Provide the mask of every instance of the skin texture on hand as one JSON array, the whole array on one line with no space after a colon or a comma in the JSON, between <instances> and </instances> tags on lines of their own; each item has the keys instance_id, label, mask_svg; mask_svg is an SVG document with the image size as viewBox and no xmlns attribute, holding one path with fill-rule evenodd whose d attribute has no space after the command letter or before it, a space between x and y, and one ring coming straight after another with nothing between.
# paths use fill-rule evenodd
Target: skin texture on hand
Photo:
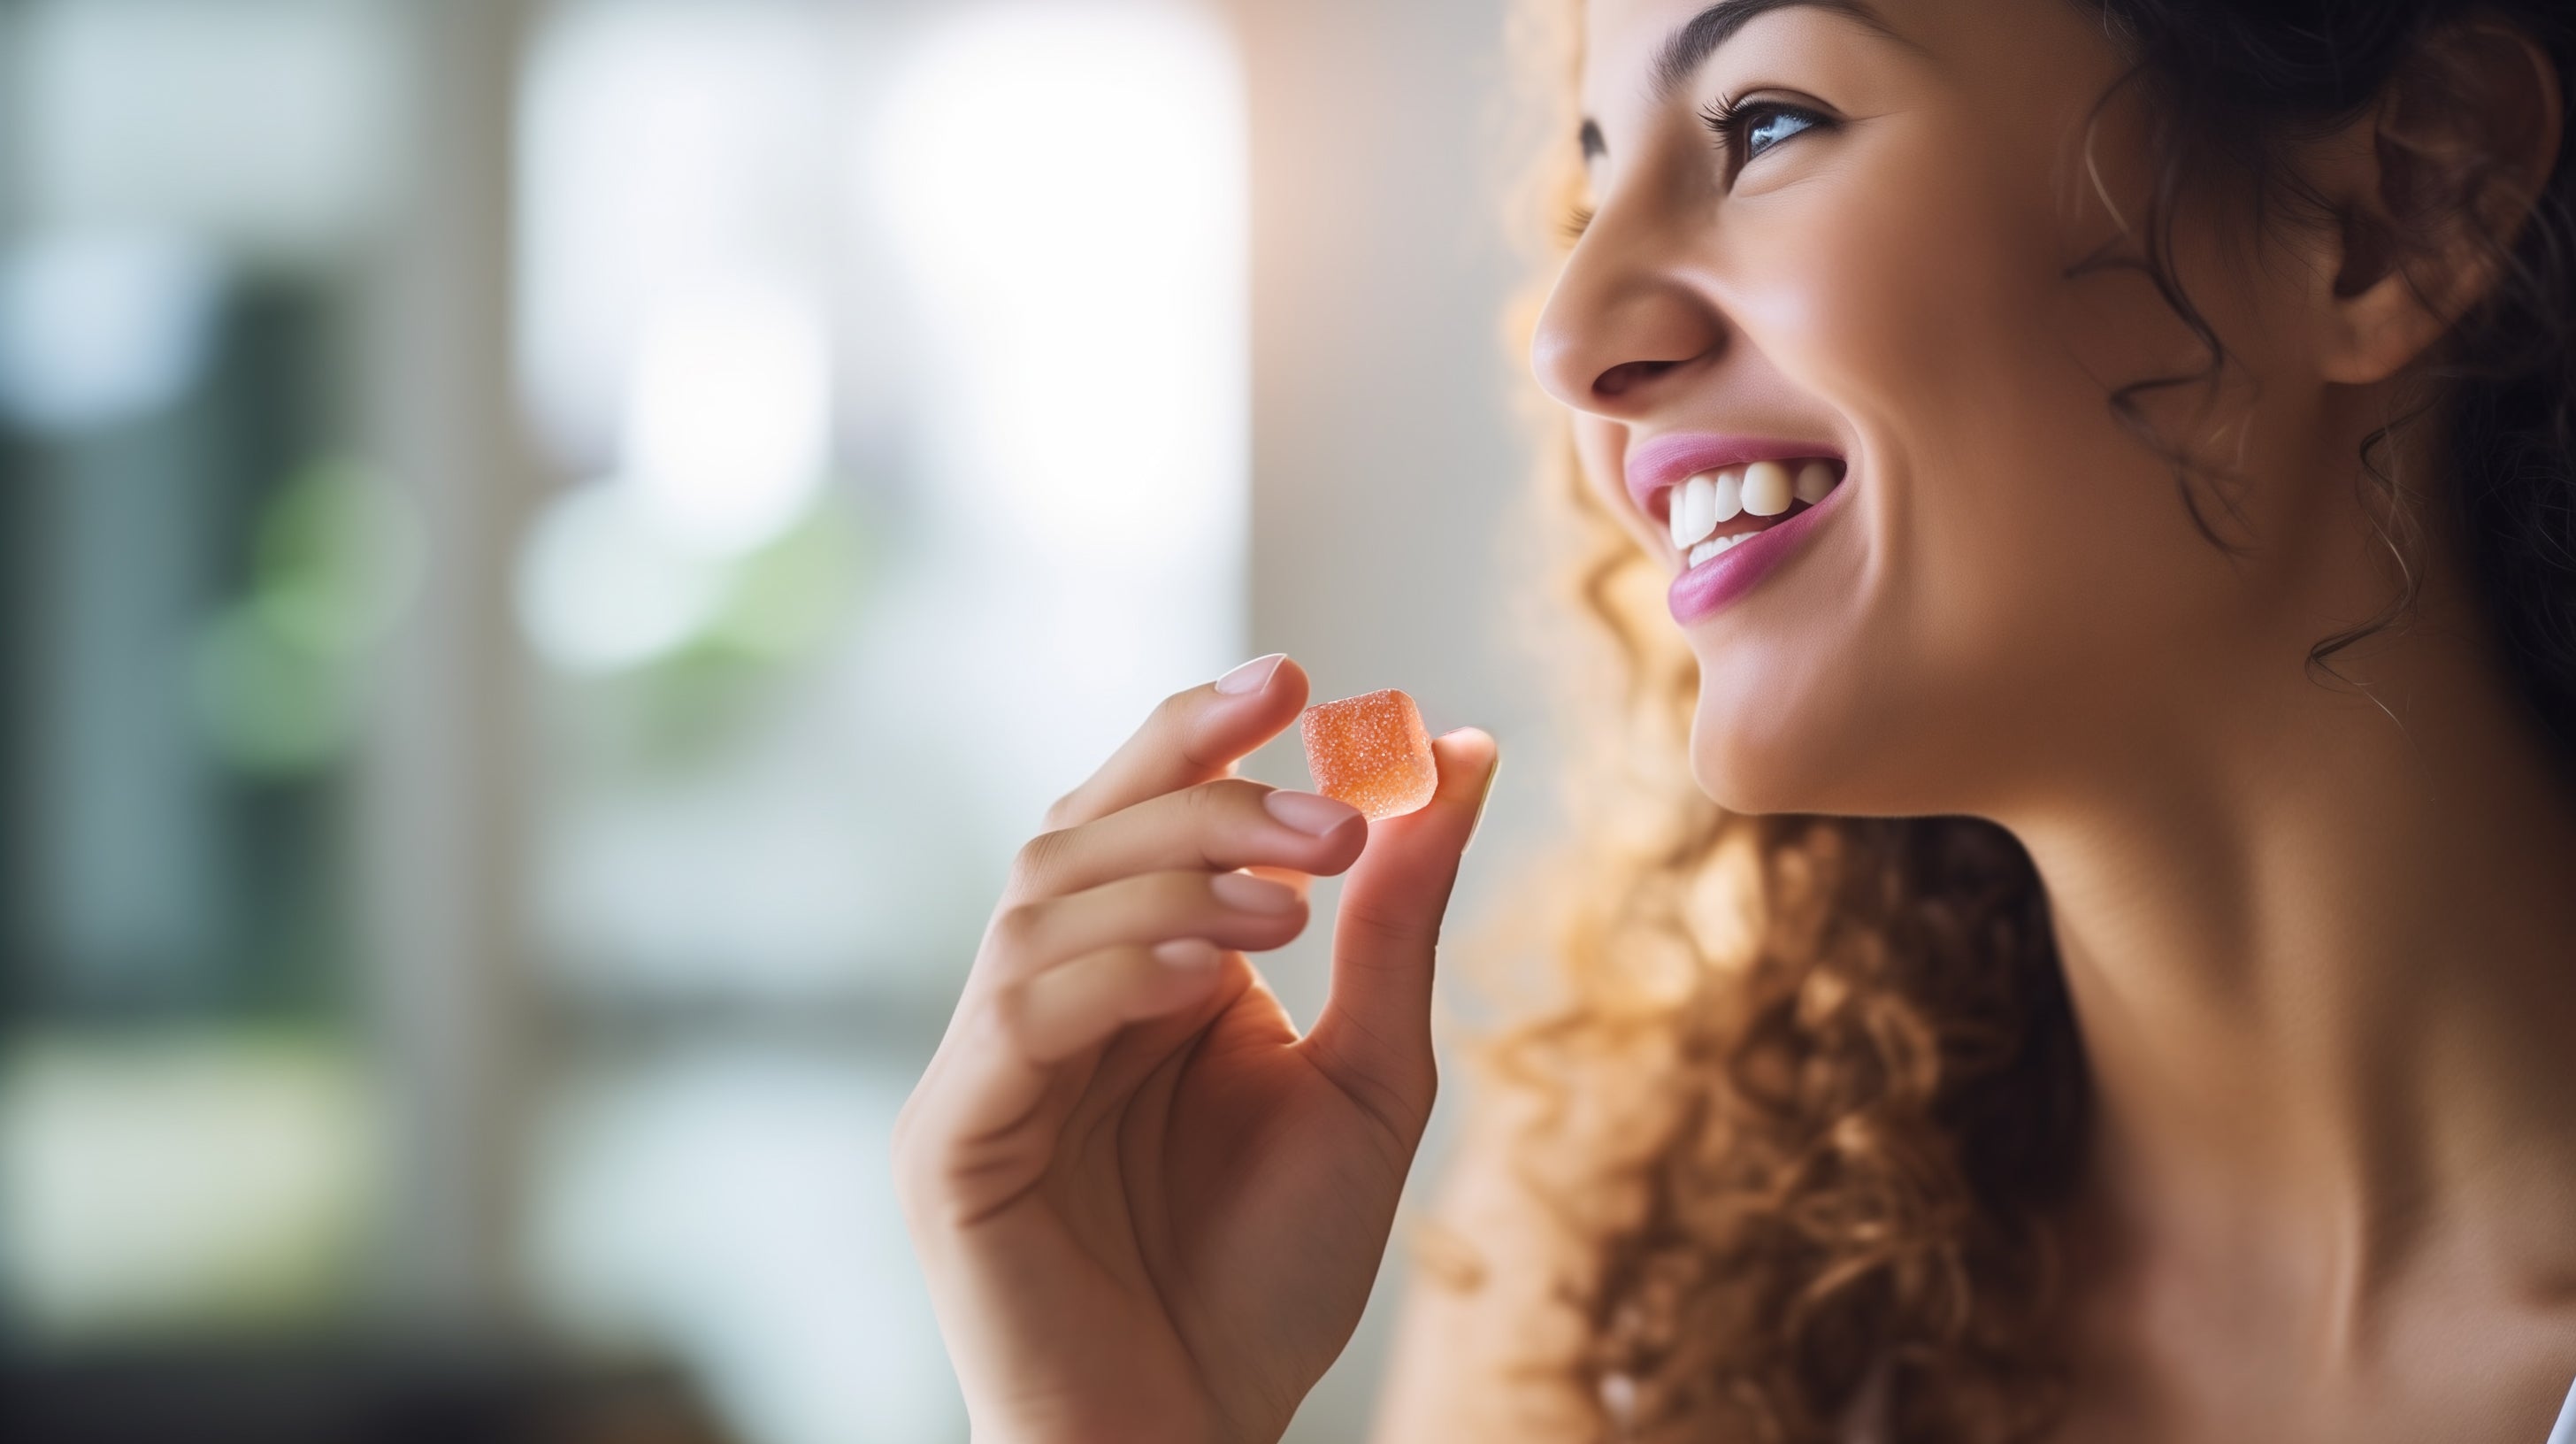
<instances>
[{"instance_id":1,"label":"skin texture on hand","mask_svg":"<svg viewBox=\"0 0 2576 1444\"><path fill-rule=\"evenodd\" d=\"M943 1042L896 1128L898 1185L978 1440L1031 1444L1274 1439L1357 1325L1436 1089L1428 1010L1439 922L1496 759L1491 738L1469 729L1436 739L1440 787L1422 811L1372 825L1340 804L1231 779L1232 763L1296 719L1308 682L1293 662L1263 659L1216 685L1176 694L1100 772L1051 810L1047 832L1023 850ZM1244 954L1290 940L1307 924L1303 894L1266 877L1346 871L1326 1010L1301 1038Z\"/></svg>"}]
</instances>

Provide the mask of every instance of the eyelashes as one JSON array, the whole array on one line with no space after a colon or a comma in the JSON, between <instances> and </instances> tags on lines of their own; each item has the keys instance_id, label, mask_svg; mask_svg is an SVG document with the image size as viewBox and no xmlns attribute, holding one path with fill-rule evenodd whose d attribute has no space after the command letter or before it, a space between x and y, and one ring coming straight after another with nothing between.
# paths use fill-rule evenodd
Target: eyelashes
<instances>
[{"instance_id":1,"label":"eyelashes","mask_svg":"<svg viewBox=\"0 0 2576 1444\"><path fill-rule=\"evenodd\" d=\"M1717 140L1728 159L1730 183L1735 170L1805 130L1827 127L1832 123L1815 111L1777 101L1741 102L1726 94L1701 109L1700 120Z\"/></svg>"},{"instance_id":2,"label":"eyelashes","mask_svg":"<svg viewBox=\"0 0 2576 1444\"><path fill-rule=\"evenodd\" d=\"M1722 94L1699 111L1700 122L1713 135L1726 159L1726 183L1731 187L1736 173L1746 164L1797 135L1812 129L1831 129L1836 122L1817 111L1784 102L1767 100L1739 101L1734 96ZM1579 242L1595 217L1593 206L1577 204L1564 211L1559 223L1560 238L1569 246ZM1586 162L1599 153L1598 132L1587 122L1584 132Z\"/></svg>"}]
</instances>

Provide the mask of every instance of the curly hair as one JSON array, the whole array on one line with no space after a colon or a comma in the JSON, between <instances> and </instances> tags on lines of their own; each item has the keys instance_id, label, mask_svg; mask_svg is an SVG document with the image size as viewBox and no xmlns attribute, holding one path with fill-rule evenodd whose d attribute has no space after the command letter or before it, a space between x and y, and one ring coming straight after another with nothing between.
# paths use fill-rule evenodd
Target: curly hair
<instances>
[{"instance_id":1,"label":"curly hair","mask_svg":"<svg viewBox=\"0 0 2576 1444\"><path fill-rule=\"evenodd\" d=\"M1592 690L1571 852L1557 863L1562 1003L1496 1041L1488 1056L1502 1082L1542 1101L1511 1157L1585 1264L1560 1285L1588 1327L1539 1366L1573 1378L1608 1439L1827 1441L1865 1394L1880 1392L1904 1440L2016 1441L2043 1433L2064 1403L2057 1216L2084 1148L2089 1083L2039 877L2019 843L1998 826L1965 818L1870 820L1730 815L1698 793L1683 763L1697 683L1695 660L1662 613L1662 578L1582 481L1560 414L1547 468L1551 534L1571 539L1567 578L1611 686ZM2494 286L2417 370L2407 407L2362 446L2357 474L2393 560L2391 602L2378 618L2316 644L2311 668L2330 684L2336 652L2408 617L2423 539L2438 532L2463 561L2519 691L2565 758L2576 755L2576 167L2563 147L2543 192L2507 235L2483 229L2471 206L2504 157L2446 175L2494 263ZM2185 188L2217 175L2245 181L2261 225L2334 214L2289 164L2292 144L2363 116L2399 81L2439 90L2414 64L2458 25L2483 17L2517 28L2553 57L2564 93L2576 93L2576 15L2559 0L2317 0L2250 7L2221 0L2069 0L2095 12L2128 66L2113 90L2140 88L2159 165L2151 209L2128 224L2124 245L2067 270L2130 267L2148 276L2205 347L2204 367L2115 388L2113 412L2171 463L2183 504L2214 545L2235 546L2224 475L2159 441L2139 405L2153 389L2216 383L2231 356L2172 275L2171 225ZM2391 436L2417 425L2439 425L2440 487L2395 475ZM1570 101L1575 0L1555 0L1550 89ZM1554 138L1551 210L1561 218L1581 183L1566 127ZM2384 238L2401 260L2417 237Z\"/></svg>"}]
</instances>

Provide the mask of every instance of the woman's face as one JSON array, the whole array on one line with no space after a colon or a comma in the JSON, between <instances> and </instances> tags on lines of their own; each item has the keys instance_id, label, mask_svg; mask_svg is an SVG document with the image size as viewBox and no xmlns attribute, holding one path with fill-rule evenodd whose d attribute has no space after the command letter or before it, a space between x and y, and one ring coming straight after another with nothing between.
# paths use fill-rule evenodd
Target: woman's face
<instances>
[{"instance_id":1,"label":"woman's face","mask_svg":"<svg viewBox=\"0 0 2576 1444\"><path fill-rule=\"evenodd\" d=\"M2168 463L2109 406L2114 386L2204 365L2193 335L2136 270L2066 271L2121 231L2104 197L2134 221L2152 184L2136 112L2123 100L2100 113L2087 162L2086 125L2125 65L2082 0L1881 0L1852 4L1594 0L1586 15L1585 113L1591 214L1541 319L1533 360L1544 385L1573 410L1586 476L1676 581L1671 606L1701 665L1693 765L1710 795L1736 810L1902 814L2006 811L2072 777L2098 776L2205 724L2195 701L2283 669L2295 680L2308 645L2353 618L2319 615L2316 576L2343 572L2358 543L2347 529L2315 523L2346 419L2306 361L2322 279L2294 255L2257 258L2221 240L2237 232L2181 214L2174 270L2233 355L2225 392L2193 384L2143 394L2157 435L2262 480L2260 487L2202 489L2199 503L2221 535L2253 546L2236 556L2201 534ZM1787 464L1758 479L1728 464L1766 456Z\"/></svg>"}]
</instances>

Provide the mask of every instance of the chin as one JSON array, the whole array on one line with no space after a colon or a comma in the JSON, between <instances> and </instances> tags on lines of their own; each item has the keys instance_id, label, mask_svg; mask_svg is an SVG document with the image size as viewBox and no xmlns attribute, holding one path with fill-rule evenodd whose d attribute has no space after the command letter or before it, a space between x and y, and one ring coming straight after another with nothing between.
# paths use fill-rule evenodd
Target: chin
<instances>
[{"instance_id":1,"label":"chin","mask_svg":"<svg viewBox=\"0 0 2576 1444\"><path fill-rule=\"evenodd\" d=\"M1788 657L1764 658L1737 641L1714 658L1704 654L1690 737L1691 771L1701 791L1720 806L1738 814L1811 814L1870 817L1916 816L1961 811L1970 801L1937 780L1977 774L1972 758L1944 753L1937 740L1961 732L1956 696L1907 692L1848 669L1798 666Z\"/></svg>"},{"instance_id":2,"label":"chin","mask_svg":"<svg viewBox=\"0 0 2576 1444\"><path fill-rule=\"evenodd\" d=\"M1720 806L1738 814L1801 813L1832 810L1832 794L1843 790L1834 786L1835 762L1845 750L1831 728L1814 726L1815 713L1791 701L1805 689L1755 685L1703 664L1701 688L1691 727L1690 755L1693 777L1702 791Z\"/></svg>"}]
</instances>

